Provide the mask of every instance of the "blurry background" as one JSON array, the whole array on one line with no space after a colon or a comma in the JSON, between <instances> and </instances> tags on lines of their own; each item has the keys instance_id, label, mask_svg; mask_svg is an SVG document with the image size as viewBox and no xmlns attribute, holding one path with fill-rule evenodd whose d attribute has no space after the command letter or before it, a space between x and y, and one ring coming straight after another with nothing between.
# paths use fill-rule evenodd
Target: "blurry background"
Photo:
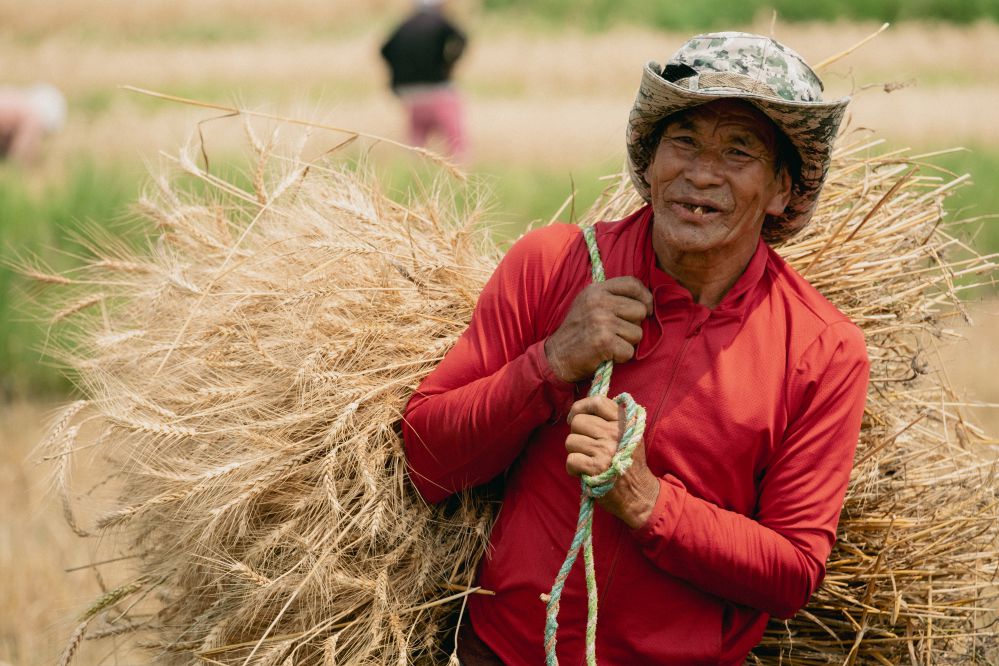
<instances>
[{"instance_id":1,"label":"blurry background","mask_svg":"<svg viewBox=\"0 0 999 666\"><path fill-rule=\"evenodd\" d=\"M65 94L69 108L65 129L45 143L37 163L27 168L0 162L0 664L53 664L76 616L98 589L86 572L63 572L87 561L87 548L63 524L56 500L46 494L46 470L29 457L52 406L71 390L58 373L43 362L44 332L19 305L25 287L8 264L27 254L38 254L59 270L70 268L84 250L73 240L75 232L90 225L115 226L130 217L129 205L151 181L150 173L164 170L163 154L196 140L199 122L223 115L121 90L123 84L152 89L168 94L304 118L404 141L404 118L397 100L388 92L386 71L377 50L391 29L412 8L408 0L0 0L0 85L28 85L41 80L57 86ZM470 148L467 168L492 190L492 217L499 235L513 238L529 221L549 219L575 188L577 210L585 209L602 189L599 176L620 170L624 157L624 128L644 62L665 59L693 32L710 29L746 29L771 34L815 63L851 47L888 20L893 27L821 72L830 97L853 94L850 127L868 128L885 140L884 150L911 149L911 154L933 153L955 147L966 149L931 158L956 173L970 173L975 181L948 200L952 214L967 218L999 213L999 0L704 0L698 4L649 0L451 0L447 10L469 35L468 51L456 70L457 84L464 95ZM977 325L965 341L946 350L943 367L968 401L999 402L999 353L992 332L999 321L999 302L991 285L968 291L968 308ZM246 182L250 165L241 159L245 138L236 122L220 120L200 124L214 168ZM984 253L999 251L999 226L987 219L968 225L968 240ZM369 156L390 174L406 156L388 146L374 146ZM329 132L313 132L306 155L319 155L345 137ZM977 410L991 433L999 432L996 410ZM85 653L79 663L99 663L102 652Z\"/></svg>"}]
</instances>

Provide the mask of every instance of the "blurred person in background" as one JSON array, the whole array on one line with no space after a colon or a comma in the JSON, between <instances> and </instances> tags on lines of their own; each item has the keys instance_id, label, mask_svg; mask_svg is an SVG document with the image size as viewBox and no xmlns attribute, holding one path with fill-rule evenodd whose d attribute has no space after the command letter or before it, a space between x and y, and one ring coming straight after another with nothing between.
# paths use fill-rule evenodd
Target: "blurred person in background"
<instances>
[{"instance_id":1,"label":"blurred person in background","mask_svg":"<svg viewBox=\"0 0 999 666\"><path fill-rule=\"evenodd\" d=\"M34 164L39 158L43 138L60 130L64 126L66 115L66 100L60 91L52 85L41 83L24 88L14 87L0 87L0 160L8 160L23 165Z\"/></svg>"},{"instance_id":2,"label":"blurred person in background","mask_svg":"<svg viewBox=\"0 0 999 666\"><path fill-rule=\"evenodd\" d=\"M431 135L436 134L443 138L449 155L460 161L464 159L466 152L462 101L451 81L453 67L464 52L467 37L443 13L444 0L417 0L415 12L395 29L381 49L381 54L387 63L391 73L391 88L402 102L407 114L409 142L417 146L426 146Z\"/></svg>"},{"instance_id":3,"label":"blurred person in background","mask_svg":"<svg viewBox=\"0 0 999 666\"><path fill-rule=\"evenodd\" d=\"M643 438L605 495L594 491L593 554L601 610L595 634L595 657L602 666L644 664L740 666L760 640L770 617L789 618L806 604L823 579L850 474L866 398L869 363L862 331L771 249L807 225L828 172L834 142L848 99L822 100L822 82L800 56L767 36L729 32L695 36L663 64L646 62L626 134L629 173L644 204L622 220L597 222L593 233L608 280L594 284L584 232L575 225L555 224L529 232L512 246L484 288L465 334L412 395L402 420L410 479L427 502L439 502L456 492L502 478L506 492L474 584L494 593L468 597L469 620L457 639L462 665L544 663L546 654L546 607L539 597L551 590L578 525L581 478L610 470L625 426L622 409L609 397L585 397L597 366L613 359L612 395L625 391L648 410ZM582 664L587 653L587 591L580 565L564 580L556 648L562 663Z\"/></svg>"}]
</instances>

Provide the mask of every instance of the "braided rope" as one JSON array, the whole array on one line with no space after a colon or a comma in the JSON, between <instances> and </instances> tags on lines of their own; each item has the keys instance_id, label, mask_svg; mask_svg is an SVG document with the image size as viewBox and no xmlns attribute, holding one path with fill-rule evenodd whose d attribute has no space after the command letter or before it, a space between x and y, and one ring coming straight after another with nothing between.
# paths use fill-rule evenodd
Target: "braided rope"
<instances>
[{"instance_id":1,"label":"braided rope","mask_svg":"<svg viewBox=\"0 0 999 666\"><path fill-rule=\"evenodd\" d=\"M596 666L595 644L597 616L597 590L592 547L592 524L595 499L603 496L612 489L617 478L631 466L633 450L642 442L645 426L645 410L626 393L622 393L613 399L625 410L625 425L623 434L609 468L600 474L593 476L583 475L581 479L582 492L576 530L564 562L557 575L547 601L545 636L546 666L557 666L556 645L557 619L562 591L582 547L587 591L586 662L588 666ZM593 282L601 282L606 279L593 227L584 227L583 232L591 260ZM608 392L613 362L609 360L601 363L595 372L589 396L606 396Z\"/></svg>"}]
</instances>

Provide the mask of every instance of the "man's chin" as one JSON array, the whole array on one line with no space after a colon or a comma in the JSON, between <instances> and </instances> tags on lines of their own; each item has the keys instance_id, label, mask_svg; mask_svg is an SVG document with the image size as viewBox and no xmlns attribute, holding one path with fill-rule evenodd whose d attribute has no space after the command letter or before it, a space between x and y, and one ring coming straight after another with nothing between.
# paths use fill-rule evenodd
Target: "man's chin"
<instances>
[{"instance_id":1,"label":"man's chin","mask_svg":"<svg viewBox=\"0 0 999 666\"><path fill-rule=\"evenodd\" d=\"M685 252L710 251L723 244L726 238L725 229L709 223L702 223L680 219L672 215L656 216L657 236L670 247Z\"/></svg>"},{"instance_id":2,"label":"man's chin","mask_svg":"<svg viewBox=\"0 0 999 666\"><path fill-rule=\"evenodd\" d=\"M704 233L704 229L691 229L684 233L673 233L663 238L667 247L672 251L687 254L703 254L715 252L721 248L720 239L712 237L712 235Z\"/></svg>"}]
</instances>

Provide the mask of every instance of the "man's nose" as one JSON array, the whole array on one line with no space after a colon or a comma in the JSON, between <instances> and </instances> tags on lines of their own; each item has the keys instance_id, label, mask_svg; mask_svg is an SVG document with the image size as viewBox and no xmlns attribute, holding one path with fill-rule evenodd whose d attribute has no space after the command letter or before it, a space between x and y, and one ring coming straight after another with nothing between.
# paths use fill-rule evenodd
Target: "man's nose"
<instances>
[{"instance_id":1,"label":"man's nose","mask_svg":"<svg viewBox=\"0 0 999 666\"><path fill-rule=\"evenodd\" d=\"M684 173L687 180L697 187L707 187L718 184L722 181L723 161L721 156L714 150L701 148L694 153L688 161Z\"/></svg>"}]
</instances>

